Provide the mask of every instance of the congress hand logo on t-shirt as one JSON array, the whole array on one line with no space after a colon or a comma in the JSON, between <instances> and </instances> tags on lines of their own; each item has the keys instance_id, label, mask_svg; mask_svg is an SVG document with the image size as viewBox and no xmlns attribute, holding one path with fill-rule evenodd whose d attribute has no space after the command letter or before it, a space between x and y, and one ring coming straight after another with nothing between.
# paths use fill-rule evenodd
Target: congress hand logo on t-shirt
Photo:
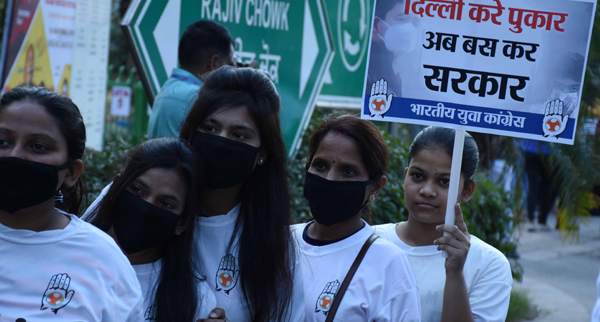
<instances>
[{"instance_id":1,"label":"congress hand logo on t-shirt","mask_svg":"<svg viewBox=\"0 0 600 322\"><path fill-rule=\"evenodd\" d=\"M315 312L319 312L322 311L324 315L327 315L330 309L336 294L340 286L340 282L336 279L336 281L328 282L323 290L319 296L317 300Z\"/></svg>"},{"instance_id":2,"label":"congress hand logo on t-shirt","mask_svg":"<svg viewBox=\"0 0 600 322\"><path fill-rule=\"evenodd\" d=\"M156 319L156 313L157 305L155 304L148 306L146 309L144 316L145 321L155 321Z\"/></svg>"},{"instance_id":3,"label":"congress hand logo on t-shirt","mask_svg":"<svg viewBox=\"0 0 600 322\"><path fill-rule=\"evenodd\" d=\"M216 290L219 291L223 290L227 294L236 286L239 278L239 270L236 270L236 261L234 255L228 254L221 259L219 267L217 271L216 278Z\"/></svg>"},{"instance_id":4,"label":"congress hand logo on t-shirt","mask_svg":"<svg viewBox=\"0 0 600 322\"><path fill-rule=\"evenodd\" d=\"M71 279L66 273L61 274L57 274L52 277L45 292L44 293L42 299L41 310L45 310L49 308L56 314L62 308L69 304L74 295L75 291L73 290L69 291Z\"/></svg>"}]
</instances>

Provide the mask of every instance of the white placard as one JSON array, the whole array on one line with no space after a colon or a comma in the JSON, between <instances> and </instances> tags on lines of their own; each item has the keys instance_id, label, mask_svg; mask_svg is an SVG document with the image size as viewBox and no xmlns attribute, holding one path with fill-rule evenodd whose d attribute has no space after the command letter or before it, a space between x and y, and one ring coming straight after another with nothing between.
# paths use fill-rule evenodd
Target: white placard
<instances>
[{"instance_id":1,"label":"white placard","mask_svg":"<svg viewBox=\"0 0 600 322\"><path fill-rule=\"evenodd\" d=\"M471 131L569 144L573 145L584 74L597 0L406 0L402 2L391 0L377 0L375 5L373 31L370 44L363 102L362 118L374 120L440 126Z\"/></svg>"}]
</instances>

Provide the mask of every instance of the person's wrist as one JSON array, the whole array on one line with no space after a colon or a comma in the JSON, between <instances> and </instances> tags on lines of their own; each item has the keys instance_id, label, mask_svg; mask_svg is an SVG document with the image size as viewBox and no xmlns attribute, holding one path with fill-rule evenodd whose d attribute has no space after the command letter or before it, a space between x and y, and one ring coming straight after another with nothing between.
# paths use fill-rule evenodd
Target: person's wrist
<instances>
[{"instance_id":1,"label":"person's wrist","mask_svg":"<svg viewBox=\"0 0 600 322\"><path fill-rule=\"evenodd\" d=\"M446 270L446 277L447 279L450 278L453 280L457 280L462 279L464 280L464 274L462 269L458 270Z\"/></svg>"}]
</instances>

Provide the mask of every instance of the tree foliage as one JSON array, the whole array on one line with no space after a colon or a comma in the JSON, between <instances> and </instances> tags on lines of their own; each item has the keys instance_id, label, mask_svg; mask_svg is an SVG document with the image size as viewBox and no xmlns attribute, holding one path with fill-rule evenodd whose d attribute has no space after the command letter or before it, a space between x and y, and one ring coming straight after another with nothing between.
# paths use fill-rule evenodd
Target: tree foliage
<instances>
[{"instance_id":1,"label":"tree foliage","mask_svg":"<svg viewBox=\"0 0 600 322\"><path fill-rule=\"evenodd\" d=\"M0 44L1 44L3 39L4 33L4 26L7 8L7 0L0 0Z\"/></svg>"}]
</instances>

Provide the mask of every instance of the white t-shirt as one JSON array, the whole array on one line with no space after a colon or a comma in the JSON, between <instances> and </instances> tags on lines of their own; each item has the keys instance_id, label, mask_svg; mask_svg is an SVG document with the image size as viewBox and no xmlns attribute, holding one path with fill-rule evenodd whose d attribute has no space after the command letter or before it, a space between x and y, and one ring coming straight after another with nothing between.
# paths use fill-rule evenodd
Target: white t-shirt
<instances>
[{"instance_id":1,"label":"white t-shirt","mask_svg":"<svg viewBox=\"0 0 600 322\"><path fill-rule=\"evenodd\" d=\"M240 205L238 205L226 214L209 217L199 217L196 234L196 238L199 251L198 258L200 273L206 277L211 289L215 295L218 307L223 308L229 320L237 322L251 321L250 314L244 298L239 279L239 266L237 260L239 233L229 254L227 251L239 213ZM297 255L294 275L293 296L291 303L291 317L288 321L297 322L304 321L304 300L302 276L299 268L300 256Z\"/></svg>"},{"instance_id":2,"label":"white t-shirt","mask_svg":"<svg viewBox=\"0 0 600 322\"><path fill-rule=\"evenodd\" d=\"M70 217L70 221L64 229L36 232L29 230L13 229L0 224L0 322L14 322L21 318L25 321L127 321L136 322L143 321L143 300L139 282L130 263L110 236L73 215L65 214Z\"/></svg>"},{"instance_id":3,"label":"white t-shirt","mask_svg":"<svg viewBox=\"0 0 600 322\"><path fill-rule=\"evenodd\" d=\"M407 256L390 243L379 238L370 247L354 276L341 302L334 321L356 322L373 321L420 321L420 308L417 284ZM305 285L305 313L307 322L324 321L338 289L363 245L373 232L372 227L365 223L364 227L356 233L340 241L325 246L314 246L304 241L302 235L307 224L294 225L293 228L302 250L302 262Z\"/></svg>"},{"instance_id":4,"label":"white t-shirt","mask_svg":"<svg viewBox=\"0 0 600 322\"><path fill-rule=\"evenodd\" d=\"M463 271L474 321L505 321L507 314L513 279L511 273L510 264L504 255L498 250L482 241L471 234L470 247ZM414 247L405 244L398 236L396 232L396 224L386 224L373 227L376 233L400 248L408 255L415 274L420 292L422 318L423 322L440 321L442 311L445 280L445 259L437 249L437 245Z\"/></svg>"},{"instance_id":5,"label":"white t-shirt","mask_svg":"<svg viewBox=\"0 0 600 322\"><path fill-rule=\"evenodd\" d=\"M144 315L145 321L154 321L156 311L156 307L154 304L154 298L159 277L162 265L162 260L158 260L157 262L137 265L133 265L136 274L141 286L142 294L144 298ZM206 319L210 313L216 306L216 301L214 295L205 281L199 281L198 284L197 294L199 302L194 321L201 319Z\"/></svg>"}]
</instances>

